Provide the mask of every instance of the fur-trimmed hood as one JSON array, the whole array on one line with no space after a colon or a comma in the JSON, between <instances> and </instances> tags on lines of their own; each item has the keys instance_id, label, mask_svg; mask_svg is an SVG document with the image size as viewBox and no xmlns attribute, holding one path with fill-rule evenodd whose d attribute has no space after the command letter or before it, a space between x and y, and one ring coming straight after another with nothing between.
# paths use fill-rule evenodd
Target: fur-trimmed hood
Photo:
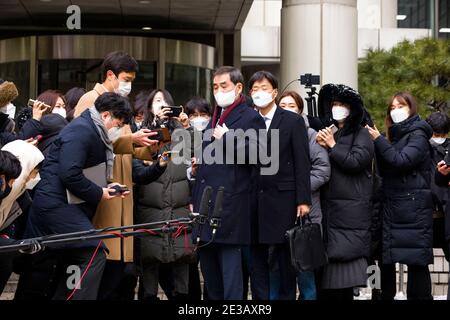
<instances>
[{"instance_id":1,"label":"fur-trimmed hood","mask_svg":"<svg viewBox=\"0 0 450 320\"><path fill-rule=\"evenodd\" d=\"M374 126L369 113L365 110L362 98L358 92L352 88L348 86L340 84L325 84L319 92L318 105L319 116L324 124L324 125L328 126L333 123L338 124L333 120L332 113L332 103L335 101L350 104L350 114L345 121L343 131L343 135L345 135L358 131L359 128L368 124Z\"/></svg>"},{"instance_id":2,"label":"fur-trimmed hood","mask_svg":"<svg viewBox=\"0 0 450 320\"><path fill-rule=\"evenodd\" d=\"M4 82L0 84L0 107L4 107L6 105L10 102L14 100L18 97L18 91L14 83L8 81L4 81Z\"/></svg>"}]
</instances>

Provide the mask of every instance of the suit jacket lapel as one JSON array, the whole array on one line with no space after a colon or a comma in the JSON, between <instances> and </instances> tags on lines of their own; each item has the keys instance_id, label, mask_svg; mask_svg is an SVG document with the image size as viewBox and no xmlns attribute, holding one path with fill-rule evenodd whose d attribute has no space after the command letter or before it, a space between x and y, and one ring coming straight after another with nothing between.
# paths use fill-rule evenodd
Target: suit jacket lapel
<instances>
[{"instance_id":1,"label":"suit jacket lapel","mask_svg":"<svg viewBox=\"0 0 450 320\"><path fill-rule=\"evenodd\" d=\"M268 132L268 142L272 141L271 140L271 130L274 129L279 129L279 127L283 117L283 115L285 111L281 108L277 106L275 113L270 125Z\"/></svg>"}]
</instances>

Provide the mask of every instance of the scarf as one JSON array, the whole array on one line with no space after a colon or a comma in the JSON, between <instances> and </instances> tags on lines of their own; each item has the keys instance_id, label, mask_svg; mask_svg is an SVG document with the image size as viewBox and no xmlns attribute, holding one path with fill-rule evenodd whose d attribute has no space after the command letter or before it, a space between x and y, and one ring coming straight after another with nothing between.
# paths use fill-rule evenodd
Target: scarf
<instances>
[{"instance_id":1,"label":"scarf","mask_svg":"<svg viewBox=\"0 0 450 320\"><path fill-rule=\"evenodd\" d=\"M109 137L108 132L102 120L100 115L95 106L89 108L90 115L93 121L96 128L100 135L100 137L106 148L106 157L107 173L106 171L108 181L112 181L113 177L113 170L114 156L112 142Z\"/></svg>"},{"instance_id":2,"label":"scarf","mask_svg":"<svg viewBox=\"0 0 450 320\"><path fill-rule=\"evenodd\" d=\"M225 121L228 116L235 108L241 104L245 103L245 98L243 95L239 95L241 96L231 105L227 107L220 117L218 123L217 120L218 114L218 109L222 109L221 107L217 106L216 107L213 115L212 128L215 128L217 121L217 126L218 125L222 125Z\"/></svg>"}]
</instances>

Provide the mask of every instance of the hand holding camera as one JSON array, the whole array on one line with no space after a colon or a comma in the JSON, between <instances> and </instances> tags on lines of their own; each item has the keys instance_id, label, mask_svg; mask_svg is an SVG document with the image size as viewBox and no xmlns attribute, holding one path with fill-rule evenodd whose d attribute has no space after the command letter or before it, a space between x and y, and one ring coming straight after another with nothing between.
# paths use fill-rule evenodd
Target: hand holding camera
<instances>
[{"instance_id":1,"label":"hand holding camera","mask_svg":"<svg viewBox=\"0 0 450 320\"><path fill-rule=\"evenodd\" d=\"M448 159L448 154L447 152L446 155L444 158L444 160L440 161L437 165L437 169L441 175L447 176L449 173L450 175L450 161L448 162L447 162L449 159L446 160L447 157Z\"/></svg>"},{"instance_id":2,"label":"hand holding camera","mask_svg":"<svg viewBox=\"0 0 450 320\"><path fill-rule=\"evenodd\" d=\"M160 111L156 114L156 117L161 120L163 120L163 121L168 119L171 113L171 109L167 106L163 106Z\"/></svg>"},{"instance_id":3,"label":"hand holding camera","mask_svg":"<svg viewBox=\"0 0 450 320\"><path fill-rule=\"evenodd\" d=\"M178 119L183 126L183 128L187 129L188 128L190 127L190 123L189 118L186 113L182 112L181 112L178 118Z\"/></svg>"},{"instance_id":4,"label":"hand holding camera","mask_svg":"<svg viewBox=\"0 0 450 320\"><path fill-rule=\"evenodd\" d=\"M161 127L163 128L157 128L151 131L154 135L153 134L153 139L155 139L155 141L163 143L170 143L171 141L171 137L169 129L165 127Z\"/></svg>"},{"instance_id":5,"label":"hand holding camera","mask_svg":"<svg viewBox=\"0 0 450 320\"><path fill-rule=\"evenodd\" d=\"M48 105L43 102L31 99L29 99L28 104L28 106L32 108L33 118L34 119L38 121L40 121L43 115L49 114L53 111L53 107Z\"/></svg>"},{"instance_id":6,"label":"hand holding camera","mask_svg":"<svg viewBox=\"0 0 450 320\"><path fill-rule=\"evenodd\" d=\"M145 128L143 128L138 131L132 134L132 137L133 143L144 147L148 146L157 145L159 141L154 137L158 134L157 133Z\"/></svg>"},{"instance_id":7,"label":"hand holding camera","mask_svg":"<svg viewBox=\"0 0 450 320\"><path fill-rule=\"evenodd\" d=\"M179 117L183 110L181 106L165 106L161 108L161 110L155 115L161 120L167 120L167 119L172 117L177 118Z\"/></svg>"},{"instance_id":8,"label":"hand holding camera","mask_svg":"<svg viewBox=\"0 0 450 320\"><path fill-rule=\"evenodd\" d=\"M120 185L119 183L111 183L113 184L109 184L106 188L103 188L103 195L101 199L106 200L112 199L116 197L126 198L124 197L130 194L128 187L124 185Z\"/></svg>"},{"instance_id":9,"label":"hand holding camera","mask_svg":"<svg viewBox=\"0 0 450 320\"><path fill-rule=\"evenodd\" d=\"M166 167L170 161L171 160L171 156L170 151L165 151L167 152L163 152L159 158L159 166L162 167Z\"/></svg>"},{"instance_id":10,"label":"hand holding camera","mask_svg":"<svg viewBox=\"0 0 450 320\"><path fill-rule=\"evenodd\" d=\"M26 142L32 144L33 146L37 146L39 142L43 137L42 135L37 135L36 137L27 139L26 141L25 139Z\"/></svg>"},{"instance_id":11,"label":"hand holding camera","mask_svg":"<svg viewBox=\"0 0 450 320\"><path fill-rule=\"evenodd\" d=\"M367 124L365 128L368 130L368 131L373 141L375 140L381 135L379 131L375 125L374 126L373 128L368 125Z\"/></svg>"}]
</instances>

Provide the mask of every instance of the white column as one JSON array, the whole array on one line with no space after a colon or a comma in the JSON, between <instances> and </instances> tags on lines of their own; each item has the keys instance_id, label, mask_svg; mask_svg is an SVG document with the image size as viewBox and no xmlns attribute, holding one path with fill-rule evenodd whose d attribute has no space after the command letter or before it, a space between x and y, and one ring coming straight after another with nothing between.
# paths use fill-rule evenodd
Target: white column
<instances>
[{"instance_id":1,"label":"white column","mask_svg":"<svg viewBox=\"0 0 450 320\"><path fill-rule=\"evenodd\" d=\"M398 10L397 1L389 0L381 0L381 28L397 28L397 16Z\"/></svg>"},{"instance_id":2,"label":"white column","mask_svg":"<svg viewBox=\"0 0 450 320\"><path fill-rule=\"evenodd\" d=\"M321 84L332 83L340 83L348 85L356 89L358 77L357 72L357 36L358 32L357 17L357 0L284 0L281 15L281 87L283 88L291 81L299 78L301 74L310 73L321 75ZM288 88L300 92L302 96L306 96L304 88L295 83Z\"/></svg>"}]
</instances>

